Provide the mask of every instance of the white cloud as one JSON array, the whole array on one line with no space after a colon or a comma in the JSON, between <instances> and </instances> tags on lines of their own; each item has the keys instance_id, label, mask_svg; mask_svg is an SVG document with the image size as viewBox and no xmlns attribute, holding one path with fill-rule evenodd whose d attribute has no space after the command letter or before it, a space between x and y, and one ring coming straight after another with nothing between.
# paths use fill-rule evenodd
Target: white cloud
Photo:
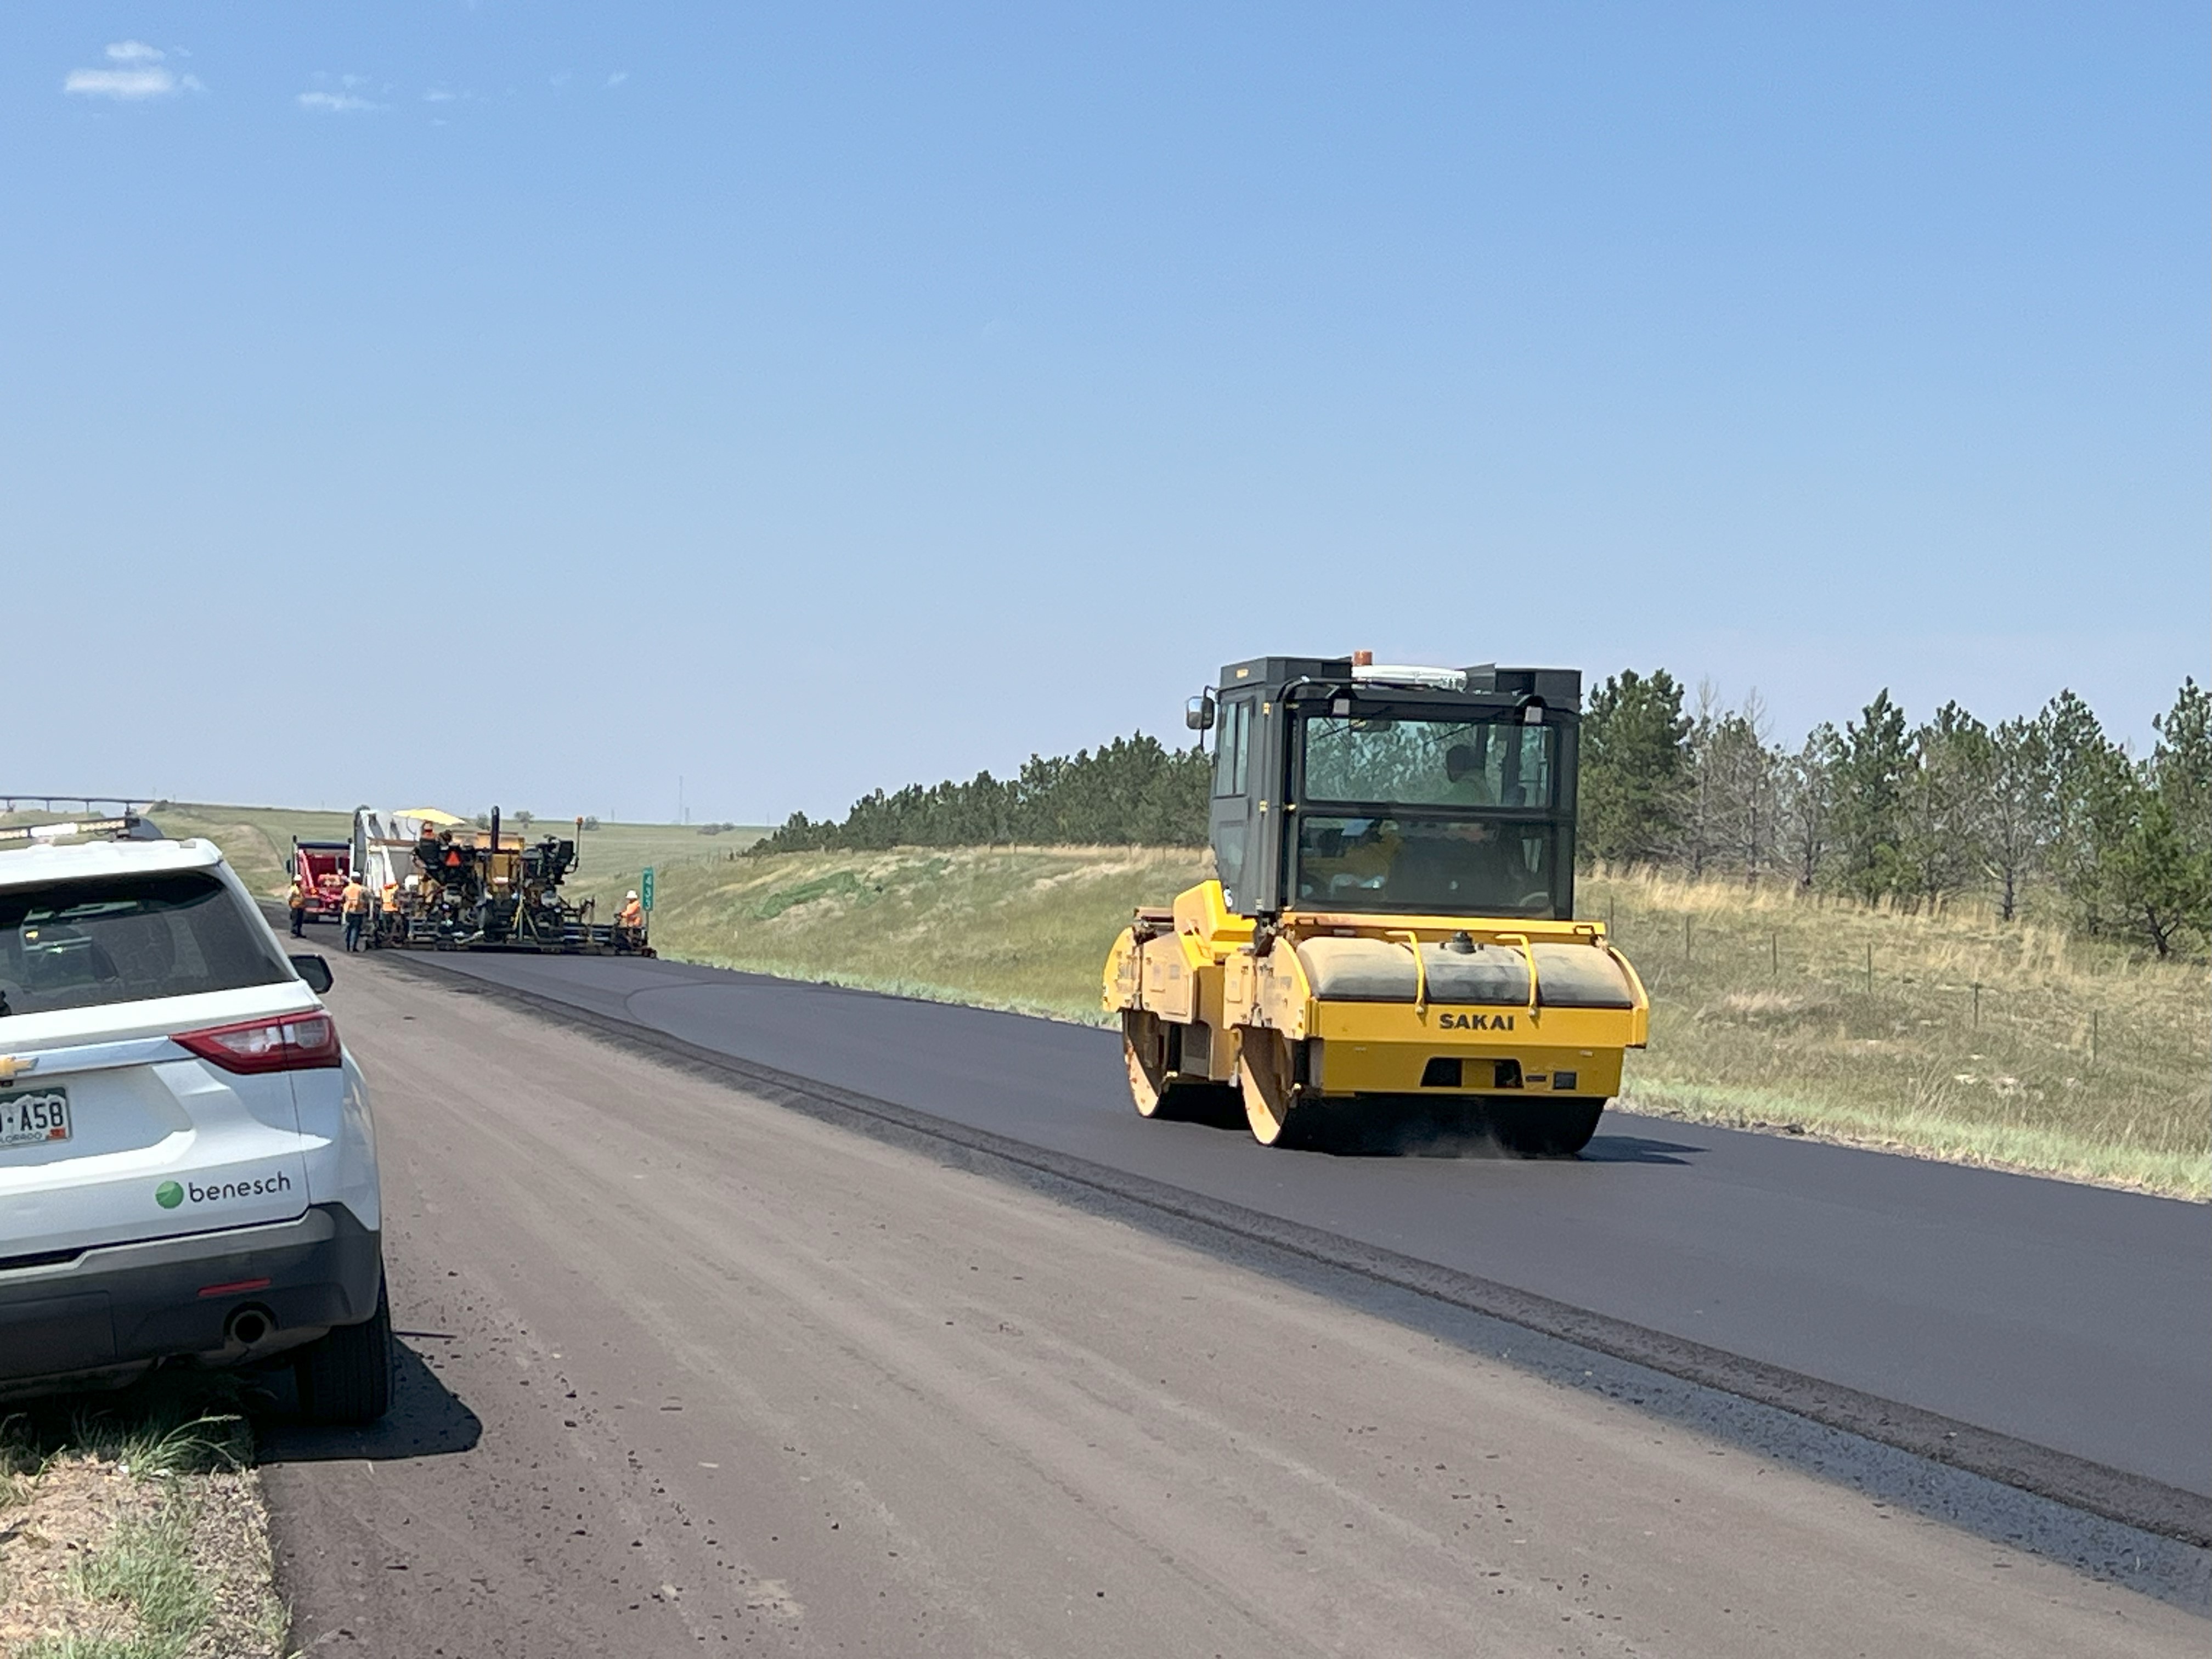
<instances>
[{"instance_id":1,"label":"white cloud","mask_svg":"<svg viewBox=\"0 0 2212 1659\"><path fill-rule=\"evenodd\" d=\"M621 85L629 78L629 71L615 71L609 76L605 83L606 87L611 88Z\"/></svg>"},{"instance_id":2,"label":"white cloud","mask_svg":"<svg viewBox=\"0 0 2212 1659\"><path fill-rule=\"evenodd\" d=\"M64 79L64 90L69 94L132 100L169 96L179 90L182 84L169 70L159 67L126 70L74 70Z\"/></svg>"},{"instance_id":3,"label":"white cloud","mask_svg":"<svg viewBox=\"0 0 2212 1659\"><path fill-rule=\"evenodd\" d=\"M297 94L296 100L300 107L307 110L340 113L372 110L382 106L369 100L350 94L337 94L321 91L308 91Z\"/></svg>"},{"instance_id":4,"label":"white cloud","mask_svg":"<svg viewBox=\"0 0 2212 1659\"><path fill-rule=\"evenodd\" d=\"M424 93L422 96L425 102L438 103L455 101L458 95L452 91L441 88L434 88Z\"/></svg>"},{"instance_id":5,"label":"white cloud","mask_svg":"<svg viewBox=\"0 0 2212 1659\"><path fill-rule=\"evenodd\" d=\"M66 94L131 101L168 97L181 92L204 92L204 83L190 74L179 76L162 64L172 53L134 39L107 44L103 52L112 68L71 70L65 77L63 88ZM191 55L182 48L171 49L178 58Z\"/></svg>"}]
</instances>

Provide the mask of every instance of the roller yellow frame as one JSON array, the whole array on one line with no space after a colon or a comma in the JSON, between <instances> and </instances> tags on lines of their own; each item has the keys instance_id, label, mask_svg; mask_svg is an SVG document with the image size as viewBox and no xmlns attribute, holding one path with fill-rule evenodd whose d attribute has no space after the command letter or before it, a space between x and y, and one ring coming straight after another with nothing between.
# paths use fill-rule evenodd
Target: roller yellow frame
<instances>
[{"instance_id":1,"label":"roller yellow frame","mask_svg":"<svg viewBox=\"0 0 2212 1659\"><path fill-rule=\"evenodd\" d=\"M1191 702L1189 724L1216 732L1210 833L1218 877L1188 890L1168 908L1139 910L1105 963L1103 1006L1121 1016L1133 1097L1145 1116L1242 1115L1258 1140L1271 1146L1361 1144L1406 1121L1465 1126L1525 1155L1568 1155L1585 1146L1621 1083L1625 1051L1646 1042L1650 1003L1641 980L1599 924L1573 918L1574 828L1580 679L1573 670L1381 668L1358 657L1339 659L1262 659L1224 667L1219 686Z\"/></svg>"}]
</instances>

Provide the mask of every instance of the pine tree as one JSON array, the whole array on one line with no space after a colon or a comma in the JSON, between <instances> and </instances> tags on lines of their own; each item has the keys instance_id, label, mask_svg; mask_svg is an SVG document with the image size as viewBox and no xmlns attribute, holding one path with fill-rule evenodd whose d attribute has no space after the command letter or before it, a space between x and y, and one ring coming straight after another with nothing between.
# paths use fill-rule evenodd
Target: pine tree
<instances>
[{"instance_id":1,"label":"pine tree","mask_svg":"<svg viewBox=\"0 0 2212 1659\"><path fill-rule=\"evenodd\" d=\"M1999 920L2009 922L2017 915L2023 884L2042 866L2056 831L2056 809L2051 755L2042 724L2017 718L2000 724L1991 734L1989 776L1978 810L1978 836L1986 872L1996 885Z\"/></svg>"},{"instance_id":2,"label":"pine tree","mask_svg":"<svg viewBox=\"0 0 2212 1659\"><path fill-rule=\"evenodd\" d=\"M1858 722L1847 723L1832 775L1836 788L1835 839L1839 854L1837 878L1845 890L1870 902L1902 888L1911 880L1902 847L1904 791L1913 759L1905 717L1885 688L1863 711Z\"/></svg>"},{"instance_id":3,"label":"pine tree","mask_svg":"<svg viewBox=\"0 0 2212 1659\"><path fill-rule=\"evenodd\" d=\"M2100 864L2100 888L2108 906L2107 919L2113 930L2149 946L2160 958L2170 956L2188 933L2203 937L2212 909L2212 865L2201 847L2192 847L2172 802L2157 788L2133 777L2126 784L2125 825L2105 850Z\"/></svg>"},{"instance_id":4,"label":"pine tree","mask_svg":"<svg viewBox=\"0 0 2212 1659\"><path fill-rule=\"evenodd\" d=\"M1954 702L1946 703L1931 720L1912 734L1911 763L1901 800L1900 865L1909 878L1911 890L1931 908L1968 887L1984 863L1980 832L1994 761L1990 733L1984 725Z\"/></svg>"},{"instance_id":5,"label":"pine tree","mask_svg":"<svg viewBox=\"0 0 2212 1659\"><path fill-rule=\"evenodd\" d=\"M1594 691L1581 730L1578 843L1585 856L1618 864L1656 863L1674 848L1682 830L1687 771L1686 741L1692 724L1682 713L1682 689L1664 669L1646 677L1626 669Z\"/></svg>"},{"instance_id":6,"label":"pine tree","mask_svg":"<svg viewBox=\"0 0 2212 1659\"><path fill-rule=\"evenodd\" d=\"M2151 761L2155 786L2174 811L2178 831L2190 846L2212 851L2212 697L2191 678L2185 679L2170 711L2153 721L2159 738Z\"/></svg>"},{"instance_id":7,"label":"pine tree","mask_svg":"<svg viewBox=\"0 0 2212 1659\"><path fill-rule=\"evenodd\" d=\"M2134 778L2124 754L2108 738L2087 702L2068 689L2051 700L2038 720L2051 761L2053 802L2053 830L2050 860L2052 873L2076 921L2089 933L2107 932L2117 923L2110 881L2111 858L2135 811Z\"/></svg>"},{"instance_id":8,"label":"pine tree","mask_svg":"<svg viewBox=\"0 0 2212 1659\"><path fill-rule=\"evenodd\" d=\"M1072 757L1031 757L1014 781L1000 781L985 770L966 783L910 784L890 794L878 789L858 799L842 819L815 823L799 812L748 851L759 854L835 848L875 850L902 846L926 847L1075 843L1199 845L1205 840L1210 761L1197 750L1171 750L1142 732Z\"/></svg>"},{"instance_id":9,"label":"pine tree","mask_svg":"<svg viewBox=\"0 0 2212 1659\"><path fill-rule=\"evenodd\" d=\"M2212 700L2191 678L2185 680L2171 710L2153 721L2159 739L2143 770L2144 792L2112 865L2113 895L2134 932L2163 957L2191 935L2200 945L2212 942Z\"/></svg>"}]
</instances>

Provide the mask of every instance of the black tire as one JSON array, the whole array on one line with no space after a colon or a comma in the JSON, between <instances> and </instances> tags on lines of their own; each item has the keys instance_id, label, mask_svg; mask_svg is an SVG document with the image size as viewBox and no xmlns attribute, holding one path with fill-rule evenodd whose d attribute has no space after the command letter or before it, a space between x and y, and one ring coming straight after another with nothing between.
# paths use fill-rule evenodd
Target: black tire
<instances>
[{"instance_id":1,"label":"black tire","mask_svg":"<svg viewBox=\"0 0 2212 1659\"><path fill-rule=\"evenodd\" d=\"M1565 1158L1580 1153L1593 1138L1607 1102L1577 1100L1534 1102L1493 1100L1486 1103L1484 1114L1486 1128L1502 1148L1525 1158Z\"/></svg>"},{"instance_id":2,"label":"black tire","mask_svg":"<svg viewBox=\"0 0 2212 1659\"><path fill-rule=\"evenodd\" d=\"M328 1425L360 1425L376 1422L389 1412L392 1389L393 1352L387 1294L380 1278L376 1310L368 1321L336 1328L301 1351L294 1364L301 1414L309 1421Z\"/></svg>"}]
</instances>

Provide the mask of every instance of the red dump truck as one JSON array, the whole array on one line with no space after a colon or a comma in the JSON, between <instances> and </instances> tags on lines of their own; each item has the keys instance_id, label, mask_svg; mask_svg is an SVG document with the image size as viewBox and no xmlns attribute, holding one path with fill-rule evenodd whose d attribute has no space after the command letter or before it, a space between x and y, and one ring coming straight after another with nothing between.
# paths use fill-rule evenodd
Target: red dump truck
<instances>
[{"instance_id":1,"label":"red dump truck","mask_svg":"<svg viewBox=\"0 0 2212 1659\"><path fill-rule=\"evenodd\" d=\"M352 848L347 841L303 841L295 836L287 872L299 879L306 890L305 921L339 921L342 894L351 871Z\"/></svg>"}]
</instances>

